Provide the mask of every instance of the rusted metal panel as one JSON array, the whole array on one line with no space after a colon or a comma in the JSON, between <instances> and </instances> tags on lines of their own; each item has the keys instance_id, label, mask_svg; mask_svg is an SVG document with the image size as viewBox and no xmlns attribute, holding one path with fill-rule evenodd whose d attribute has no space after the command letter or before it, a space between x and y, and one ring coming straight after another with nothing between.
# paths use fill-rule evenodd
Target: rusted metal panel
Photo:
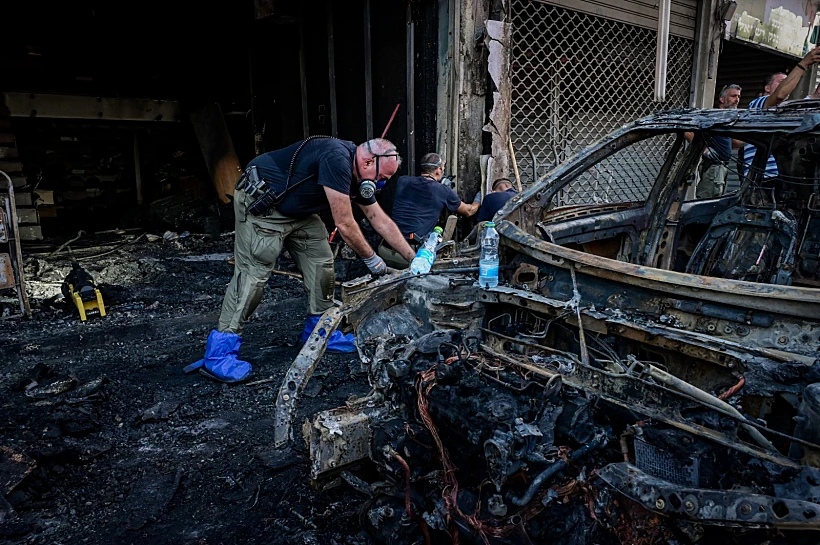
<instances>
[{"instance_id":1,"label":"rusted metal panel","mask_svg":"<svg viewBox=\"0 0 820 545\"><path fill-rule=\"evenodd\" d=\"M5 289L14 287L15 283L11 258L8 254L0 254L0 289Z\"/></svg>"},{"instance_id":2,"label":"rusted metal panel","mask_svg":"<svg viewBox=\"0 0 820 545\"><path fill-rule=\"evenodd\" d=\"M352 463L369 457L372 435L371 422L383 417L388 413L386 407L367 407L367 401L357 407L344 407L321 412L314 417L312 421L306 421L303 425L303 434L311 459L311 478L315 480Z\"/></svg>"},{"instance_id":3,"label":"rusted metal panel","mask_svg":"<svg viewBox=\"0 0 820 545\"><path fill-rule=\"evenodd\" d=\"M328 340L341 321L344 315L337 306L323 313L307 341L288 370L277 395L274 433L274 444L277 448L285 446L291 438L291 423L295 409L295 403L314 371L326 348Z\"/></svg>"},{"instance_id":4,"label":"rusted metal panel","mask_svg":"<svg viewBox=\"0 0 820 545\"><path fill-rule=\"evenodd\" d=\"M652 511L667 515L679 516L692 521L710 524L741 525L765 524L783 528L817 529L820 505L809 501L786 499L741 491L713 490L681 487L673 483L648 475L629 463L610 464L599 471L598 476L615 489Z\"/></svg>"},{"instance_id":5,"label":"rusted metal panel","mask_svg":"<svg viewBox=\"0 0 820 545\"><path fill-rule=\"evenodd\" d=\"M36 466L36 461L21 452L17 452L5 446L0 446L0 497L9 494Z\"/></svg>"}]
</instances>

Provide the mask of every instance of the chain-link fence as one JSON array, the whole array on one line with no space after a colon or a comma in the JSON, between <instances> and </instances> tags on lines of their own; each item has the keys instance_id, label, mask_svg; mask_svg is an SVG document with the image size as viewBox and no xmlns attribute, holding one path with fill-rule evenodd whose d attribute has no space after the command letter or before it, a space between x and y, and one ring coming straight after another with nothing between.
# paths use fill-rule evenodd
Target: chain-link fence
<instances>
[{"instance_id":1,"label":"chain-link fence","mask_svg":"<svg viewBox=\"0 0 820 545\"><path fill-rule=\"evenodd\" d=\"M550 5L538 0L513 0L512 107L511 131L520 170L525 181L532 178L532 165L528 149L535 153L539 180L553 166L622 125L658 110L688 106L689 100L694 41L670 35L666 101L663 105L654 101L656 31ZM601 164L596 172L582 175L563 196L563 204L586 204L645 199L653 180L648 174L658 171L672 140L670 136L650 139L632 146Z\"/></svg>"}]
</instances>

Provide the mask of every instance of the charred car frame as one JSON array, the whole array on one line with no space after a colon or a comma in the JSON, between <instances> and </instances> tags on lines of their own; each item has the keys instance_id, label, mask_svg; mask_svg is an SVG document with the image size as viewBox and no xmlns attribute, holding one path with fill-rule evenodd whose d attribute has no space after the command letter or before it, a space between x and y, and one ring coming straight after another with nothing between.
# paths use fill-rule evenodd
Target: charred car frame
<instances>
[{"instance_id":1,"label":"charred car frame","mask_svg":"<svg viewBox=\"0 0 820 545\"><path fill-rule=\"evenodd\" d=\"M370 393L342 407L319 413L301 427L311 457L311 476L318 489L345 482L366 495L360 521L379 542L574 543L816 543L820 535L820 254L820 111L815 104L794 103L778 111L700 110L665 112L628 124L556 168L542 181L514 199L496 216L502 247L502 278L498 288L480 289L475 282L476 247L449 245L430 275L354 281L343 285L344 307L327 312L283 381L277 402L276 441L279 447L293 440L292 409L323 352L324 331L340 326L355 330ZM752 165L738 165L738 187L719 198L687 201L705 148L714 137L727 137L758 147ZM765 179L763 169L770 152L778 160L779 176Z\"/></svg>"}]
</instances>

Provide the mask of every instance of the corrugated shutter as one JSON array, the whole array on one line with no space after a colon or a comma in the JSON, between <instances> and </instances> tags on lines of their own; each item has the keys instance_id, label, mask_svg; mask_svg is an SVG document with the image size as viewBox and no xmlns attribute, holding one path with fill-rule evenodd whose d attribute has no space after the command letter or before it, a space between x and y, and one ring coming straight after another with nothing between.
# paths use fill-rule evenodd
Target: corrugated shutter
<instances>
[{"instance_id":1,"label":"corrugated shutter","mask_svg":"<svg viewBox=\"0 0 820 545\"><path fill-rule=\"evenodd\" d=\"M553 166L604 136L617 127L658 110L688 106L692 74L694 40L670 35L666 103L654 102L654 81L657 29L643 27L557 6L545 2L526 0L512 0L512 79L511 131L520 172L531 172L532 162L527 148L536 156L539 179ZM608 170L614 179L619 170L627 168L640 171L643 164L663 157L668 143L655 140L632 148L619 157L619 166ZM576 188L574 204L584 199L594 203L597 180L590 180L586 188ZM625 200L643 200L648 186L629 189L614 196Z\"/></svg>"},{"instance_id":2,"label":"corrugated shutter","mask_svg":"<svg viewBox=\"0 0 820 545\"><path fill-rule=\"evenodd\" d=\"M657 29L658 19L658 3L654 0L535 0L537 1L612 20L627 23L646 28ZM670 27L670 34L694 40L696 25L698 0L672 0Z\"/></svg>"}]
</instances>

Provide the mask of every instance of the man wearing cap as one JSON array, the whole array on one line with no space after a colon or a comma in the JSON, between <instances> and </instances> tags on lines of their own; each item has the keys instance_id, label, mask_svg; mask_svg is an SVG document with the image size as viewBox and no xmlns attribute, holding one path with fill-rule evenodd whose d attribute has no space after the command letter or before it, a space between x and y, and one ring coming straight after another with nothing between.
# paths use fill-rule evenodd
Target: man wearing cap
<instances>
[{"instance_id":1,"label":"man wearing cap","mask_svg":"<svg viewBox=\"0 0 820 545\"><path fill-rule=\"evenodd\" d=\"M393 207L392 217L402 234L415 250L425 236L432 231L438 222L444 209L468 217L474 215L480 207L481 193L477 193L473 203L464 203L455 191L441 183L444 164L439 154L429 153L422 157L420 177L403 176L398 179L396 196ZM391 241L384 239L378 249L378 253L391 268L406 269L412 260L413 256L407 259L402 252L397 251Z\"/></svg>"},{"instance_id":2,"label":"man wearing cap","mask_svg":"<svg viewBox=\"0 0 820 545\"><path fill-rule=\"evenodd\" d=\"M364 262L374 276L384 275L388 267L366 241L353 215L352 202L359 207L375 230L405 259L413 259L414 252L395 224L377 204L375 195L400 166L401 159L392 143L383 139L374 139L357 146L352 142L326 137L312 137L285 148L260 155L251 161L238 182L234 196L235 230L235 271L224 298L217 328L208 337L205 358L185 368L186 372L199 369L209 376L226 382L244 380L250 373L250 364L237 358L244 325L260 303L264 287L283 248L287 249L300 270L308 296L308 317L300 340L305 342L323 313L334 305L335 276L333 256L328 241L328 232L319 214L329 210L339 233L350 247ZM334 331L328 340L327 349L349 353L356 350L353 336Z\"/></svg>"}]
</instances>

